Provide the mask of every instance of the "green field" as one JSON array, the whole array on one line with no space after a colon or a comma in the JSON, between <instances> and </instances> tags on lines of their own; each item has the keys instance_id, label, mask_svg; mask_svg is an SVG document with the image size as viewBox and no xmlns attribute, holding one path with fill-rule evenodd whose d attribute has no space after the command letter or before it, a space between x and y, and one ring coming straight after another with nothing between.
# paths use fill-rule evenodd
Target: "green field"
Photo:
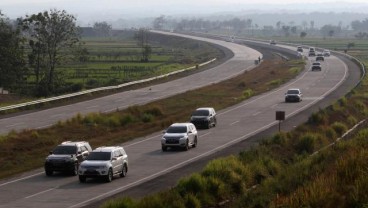
<instances>
[{"instance_id":1,"label":"green field","mask_svg":"<svg viewBox=\"0 0 368 208\"><path fill-rule=\"evenodd\" d=\"M94 88L104 86L120 84L133 81L164 74L199 64L215 58L219 58L223 55L221 51L207 43L175 37L170 37L161 35L150 35L148 43L150 45L152 52L148 61L144 62L141 59L142 49L134 39L134 33L130 31L127 35L121 37L95 38L82 38L83 46L88 53L82 59L69 61L63 65L59 65L56 70L59 75L69 85L75 85L77 90ZM27 79L29 86L35 81L35 76L31 73Z\"/></svg>"}]
</instances>

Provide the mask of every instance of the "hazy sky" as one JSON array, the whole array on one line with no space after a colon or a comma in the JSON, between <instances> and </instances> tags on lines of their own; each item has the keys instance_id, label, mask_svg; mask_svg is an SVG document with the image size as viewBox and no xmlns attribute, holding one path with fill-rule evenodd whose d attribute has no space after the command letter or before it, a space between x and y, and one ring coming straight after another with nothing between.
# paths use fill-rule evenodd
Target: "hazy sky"
<instances>
[{"instance_id":1,"label":"hazy sky","mask_svg":"<svg viewBox=\"0 0 368 208\"><path fill-rule=\"evenodd\" d=\"M155 17L161 15L202 15L221 12L242 11L256 10L259 11L282 11L309 12L313 11L340 12L344 11L353 12L368 13L368 0L275 0L184 0L0 0L0 9L8 18L15 18L24 16L28 14L33 14L51 9L65 10L69 13L77 17L78 20L85 23L87 22L122 19L134 18Z\"/></svg>"}]
</instances>

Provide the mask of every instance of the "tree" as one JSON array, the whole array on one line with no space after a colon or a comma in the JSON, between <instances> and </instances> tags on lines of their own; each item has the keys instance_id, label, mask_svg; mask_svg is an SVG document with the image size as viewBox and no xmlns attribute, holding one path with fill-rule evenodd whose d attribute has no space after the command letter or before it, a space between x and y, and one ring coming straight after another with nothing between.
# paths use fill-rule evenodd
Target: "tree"
<instances>
[{"instance_id":1,"label":"tree","mask_svg":"<svg viewBox=\"0 0 368 208\"><path fill-rule=\"evenodd\" d=\"M141 61L144 62L148 62L152 52L151 48L148 43L148 38L149 34L148 30L147 30L143 28L139 29L135 35L135 39L137 40L137 45L141 47Z\"/></svg>"},{"instance_id":2,"label":"tree","mask_svg":"<svg viewBox=\"0 0 368 208\"><path fill-rule=\"evenodd\" d=\"M153 24L153 28L157 30L159 30L163 29L163 27L165 23L166 22L165 17L166 16L162 15L161 16L154 19Z\"/></svg>"},{"instance_id":3,"label":"tree","mask_svg":"<svg viewBox=\"0 0 368 208\"><path fill-rule=\"evenodd\" d=\"M76 24L76 18L65 11L50 10L42 13L34 14L23 19L21 23L24 31L28 33L31 45L33 40L32 53L38 52L37 57L43 57L36 60L41 63L38 66L44 67L39 72L40 79L38 84L39 88L37 89L38 95L47 96L51 94L55 94L58 87L63 83L63 79L55 70L58 65L64 64L73 57L72 50L79 45L80 31ZM36 48L40 47L40 49Z\"/></svg>"},{"instance_id":4,"label":"tree","mask_svg":"<svg viewBox=\"0 0 368 208\"><path fill-rule=\"evenodd\" d=\"M24 51L22 45L24 41L21 36L19 28L15 28L11 25L9 20L0 12L0 74L0 87L2 87L13 90L18 89L24 82L24 77L28 71L25 66Z\"/></svg>"},{"instance_id":5,"label":"tree","mask_svg":"<svg viewBox=\"0 0 368 208\"><path fill-rule=\"evenodd\" d=\"M304 31L303 30L300 34L301 39L302 38L306 37L307 33Z\"/></svg>"},{"instance_id":6,"label":"tree","mask_svg":"<svg viewBox=\"0 0 368 208\"><path fill-rule=\"evenodd\" d=\"M104 21L102 22L95 22L93 28L94 30L98 35L99 36L107 37L111 35L112 26L106 22Z\"/></svg>"}]
</instances>

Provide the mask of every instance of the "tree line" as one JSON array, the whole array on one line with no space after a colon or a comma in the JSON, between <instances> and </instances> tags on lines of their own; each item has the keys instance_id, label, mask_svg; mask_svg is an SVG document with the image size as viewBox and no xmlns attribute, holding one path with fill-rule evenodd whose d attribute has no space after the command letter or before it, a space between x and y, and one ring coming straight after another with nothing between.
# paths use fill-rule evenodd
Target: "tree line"
<instances>
[{"instance_id":1,"label":"tree line","mask_svg":"<svg viewBox=\"0 0 368 208\"><path fill-rule=\"evenodd\" d=\"M342 35L343 32L355 33L355 38L368 38L368 18L361 21L358 20L352 21L350 25L343 26L341 21L336 25L328 24L316 29L314 20L309 21L303 21L299 24L297 24L293 21L287 22L277 21L275 25L266 25L262 27L260 26L251 19L243 18L245 19L233 18L226 20L208 20L201 18L184 19L178 20L174 18L161 15L153 20L152 25L154 29L163 30L190 31L199 31L206 32L216 30L224 30L236 35L236 34L245 33L250 35L279 36L299 36L303 38L307 36L317 36L330 37Z\"/></svg>"}]
</instances>

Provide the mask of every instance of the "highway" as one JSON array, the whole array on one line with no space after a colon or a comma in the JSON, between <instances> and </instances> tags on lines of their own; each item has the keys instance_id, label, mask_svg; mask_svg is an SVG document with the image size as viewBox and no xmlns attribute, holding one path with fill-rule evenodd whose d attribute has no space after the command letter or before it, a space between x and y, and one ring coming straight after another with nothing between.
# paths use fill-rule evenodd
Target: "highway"
<instances>
[{"instance_id":1,"label":"highway","mask_svg":"<svg viewBox=\"0 0 368 208\"><path fill-rule=\"evenodd\" d=\"M207 130L199 130L198 147L185 151L174 151L162 152L160 144L161 132L156 133L122 144L129 156L129 170L127 178L117 178L110 183L105 183L98 180L91 180L84 184L80 184L77 177L58 175L46 177L42 169L35 170L21 176L1 181L0 186L0 207L82 207L118 193L140 185L157 177L162 177L166 174L183 167L189 167L197 161L247 139L275 125L275 111L286 111L287 118L291 118L317 104L344 85L345 89L340 91L340 96L350 89L357 81L357 68L349 68L345 62L334 56L330 56L322 65L324 69L320 72L313 72L309 70L309 63L306 67L306 70L293 80L277 89L252 98L235 106L218 112L217 127ZM252 69L254 60L260 55L256 50L232 43L220 41L215 41L234 51L235 57L224 64L212 69L182 79L152 87L153 92L149 92L147 88L137 90L138 96L134 102L142 103L172 95L189 89L183 89L188 86L197 87L217 81L209 78L216 76L218 82L221 78L233 76L247 69ZM305 96L301 103L284 103L284 94L288 88L300 88ZM112 95L110 99L125 101L121 95ZM118 102L118 108L128 104ZM132 95L134 92L127 92L124 96ZM75 109L70 106L61 109ZM109 98L102 98L96 100L106 100ZM351 84L345 86L346 81ZM177 91L170 90L175 87ZM180 175L174 175L170 177L177 177ZM170 91L162 95L165 91Z\"/></svg>"},{"instance_id":2,"label":"highway","mask_svg":"<svg viewBox=\"0 0 368 208\"><path fill-rule=\"evenodd\" d=\"M194 37L194 39L211 42L231 49L235 55L231 59L220 65L211 69L186 77L169 82L135 90L127 91L83 102L49 109L12 117L0 119L0 135L5 134L13 130L32 129L45 128L57 123L60 120L66 120L73 117L78 113L84 115L93 112L109 112L126 108L132 105L137 105L144 104L151 101L160 99L180 93L224 80L237 75L245 70L251 70L254 66L254 62L261 54L253 49L240 45L223 41L219 41L198 37Z\"/></svg>"}]
</instances>

